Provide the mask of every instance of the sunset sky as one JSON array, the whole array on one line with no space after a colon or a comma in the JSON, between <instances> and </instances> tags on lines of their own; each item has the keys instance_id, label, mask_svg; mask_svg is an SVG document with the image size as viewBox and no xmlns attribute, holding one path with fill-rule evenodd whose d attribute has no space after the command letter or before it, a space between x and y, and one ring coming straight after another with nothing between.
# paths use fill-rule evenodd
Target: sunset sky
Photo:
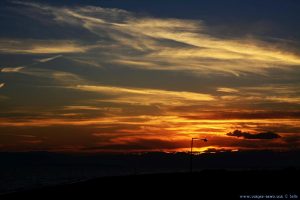
<instances>
[{"instance_id":1,"label":"sunset sky","mask_svg":"<svg viewBox=\"0 0 300 200\"><path fill-rule=\"evenodd\" d=\"M93 152L188 151L192 137L207 138L208 142L196 141L195 145L198 151L247 150L295 150L300 148L300 2L293 0L247 0L243 1L233 0L187 0L183 1L169 0L127 0L21 1L4 0L0 2L0 151L46 151Z\"/></svg>"}]
</instances>

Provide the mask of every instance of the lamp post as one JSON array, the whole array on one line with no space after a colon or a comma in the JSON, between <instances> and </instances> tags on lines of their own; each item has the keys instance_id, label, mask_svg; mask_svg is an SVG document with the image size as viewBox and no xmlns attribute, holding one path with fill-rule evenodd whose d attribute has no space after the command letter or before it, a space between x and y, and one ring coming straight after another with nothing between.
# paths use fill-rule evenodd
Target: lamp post
<instances>
[{"instance_id":1,"label":"lamp post","mask_svg":"<svg viewBox=\"0 0 300 200\"><path fill-rule=\"evenodd\" d=\"M192 138L191 140L191 144L190 159L190 173L194 172L193 171L193 146L194 140L203 140L201 141L205 142L209 141L205 138L202 139L198 138Z\"/></svg>"}]
</instances>

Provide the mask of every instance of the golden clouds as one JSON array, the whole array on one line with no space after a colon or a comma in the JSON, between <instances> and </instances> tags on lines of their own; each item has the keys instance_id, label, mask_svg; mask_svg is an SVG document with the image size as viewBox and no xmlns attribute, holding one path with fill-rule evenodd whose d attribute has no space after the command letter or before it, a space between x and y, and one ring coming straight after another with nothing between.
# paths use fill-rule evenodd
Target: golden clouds
<instances>
[{"instance_id":1,"label":"golden clouds","mask_svg":"<svg viewBox=\"0 0 300 200\"><path fill-rule=\"evenodd\" d=\"M286 48L281 47L252 37L246 38L224 39L208 34L210 28L202 20L196 20L164 18L157 18L149 16L142 17L126 11L117 9L109 9L91 6L85 7L67 8L55 7L36 4L27 4L19 3L36 9L49 12L55 16L54 21L59 24L67 24L80 27L100 37L99 41L105 41L110 45L99 45L94 48L100 48L97 59L100 57L111 60L111 63L118 63L128 67L139 68L147 70L182 70L194 73L229 73L238 76L242 73L252 73L265 74L268 69L273 68L277 68L284 69L300 65L300 56ZM81 53L85 53L90 48L85 46L81 46L73 42L65 42L54 45L50 44L44 45L32 45L29 49L13 43L9 44L10 48L3 48L1 51L23 53L68 53L72 52ZM113 52L105 55L100 52ZM8 45L4 43L4 47Z\"/></svg>"},{"instance_id":2,"label":"golden clouds","mask_svg":"<svg viewBox=\"0 0 300 200\"><path fill-rule=\"evenodd\" d=\"M238 90L233 88L229 88L221 87L216 90L219 92L232 93L236 93L240 91Z\"/></svg>"},{"instance_id":3,"label":"golden clouds","mask_svg":"<svg viewBox=\"0 0 300 200\"><path fill-rule=\"evenodd\" d=\"M23 69L25 68L23 67L6 67L4 68L3 69L2 67L1 72L6 73L10 73L19 72Z\"/></svg>"},{"instance_id":4,"label":"golden clouds","mask_svg":"<svg viewBox=\"0 0 300 200\"><path fill-rule=\"evenodd\" d=\"M67 110L99 110L100 108L92 106L65 106L64 109Z\"/></svg>"},{"instance_id":5,"label":"golden clouds","mask_svg":"<svg viewBox=\"0 0 300 200\"><path fill-rule=\"evenodd\" d=\"M210 140L208 144L196 145L200 148L204 148L207 145L222 148L244 149L270 148L287 149L289 144L281 140L288 138L284 133L279 141L259 141L249 146L249 142L236 138L230 138L225 134L235 129L241 129L244 131L252 131L259 132L265 126L273 127L274 123L277 123L277 129L292 128L299 131L299 121L292 119L280 120L280 124L278 124L278 119L274 120L271 119L258 121L246 119L240 120L218 120L196 119L191 119L175 116L128 116L124 117L116 116L109 117L71 120L73 119L42 119L18 121L13 121L1 120L0 129L4 129L9 126L22 130L25 126L27 131L32 130L56 130L55 133L48 134L44 140L46 144L49 137L53 140L59 135L64 134L64 130L72 129L70 136L82 135L82 139L87 138L93 138L99 150L105 147L111 151L125 148L124 144L139 144L138 148L131 145L126 146L126 150L131 151L131 150L146 151L153 149L181 151L185 151L188 146L191 137L206 137ZM175 145L168 147L157 141L167 141ZM79 133L85 129L84 134ZM279 142L281 146L276 146ZM143 145L150 146L147 148ZM38 135L39 139L42 136Z\"/></svg>"},{"instance_id":6,"label":"golden clouds","mask_svg":"<svg viewBox=\"0 0 300 200\"><path fill-rule=\"evenodd\" d=\"M85 7L55 7L43 5L17 2L20 4L33 7L37 10L53 14L54 18L53 21L59 25L63 25L67 24L85 29L94 35L97 35L101 44L91 47L68 41L63 41L58 43L49 41L47 45L43 44L37 44L31 45L28 49L11 41L9 45L4 42L4 46L0 51L4 52L27 53L83 53L89 56L88 50L93 50L93 58L96 63L102 64L99 60L108 60L112 64L119 64L129 67L150 70L164 70L183 71L198 74L227 73L237 76L241 74L248 73L266 74L269 69L275 68L286 69L300 65L300 56L290 50L268 42L253 38L244 38L226 39L209 34L209 27L203 21L199 20L176 19L170 18L157 18L149 16L139 16L133 13L118 9L109 9L98 7L89 6Z\"/></svg>"},{"instance_id":7,"label":"golden clouds","mask_svg":"<svg viewBox=\"0 0 300 200\"><path fill-rule=\"evenodd\" d=\"M13 40L1 39L0 42L0 52L2 53L15 54L46 54L67 53L82 53L87 51L90 47L80 45L75 42L71 41L57 40L58 41L52 40ZM40 61L43 62L43 60Z\"/></svg>"},{"instance_id":8,"label":"golden clouds","mask_svg":"<svg viewBox=\"0 0 300 200\"><path fill-rule=\"evenodd\" d=\"M300 57L292 52L275 46L266 42L252 39L242 38L234 40L222 39L205 34L205 27L199 22L191 20L165 19L148 18L146 19L137 19L131 20L116 29L136 37L118 39L124 45L132 45L132 48L141 47L145 47L142 49L151 51L143 57L138 59L132 56L131 60L128 58L120 61L130 66L148 69L175 70L187 70L201 73L218 71L231 73L238 75L245 72L258 73L262 73L269 68L285 68L289 66L296 66L300 65ZM156 42L162 39L172 42L177 42L177 45L173 46ZM157 61L164 63L164 65L158 65Z\"/></svg>"},{"instance_id":9,"label":"golden clouds","mask_svg":"<svg viewBox=\"0 0 300 200\"><path fill-rule=\"evenodd\" d=\"M204 102L213 101L214 97L208 94L180 91L173 91L153 89L143 88L132 88L120 87L104 86L82 85L78 85L75 89L83 90L84 91L96 92L113 96L111 99L106 99L102 101L120 103L138 104L147 105L153 104L174 105L180 105L184 104L188 102L199 102L197 103Z\"/></svg>"},{"instance_id":10,"label":"golden clouds","mask_svg":"<svg viewBox=\"0 0 300 200\"><path fill-rule=\"evenodd\" d=\"M57 58L62 57L62 55L59 55L55 56L47 58L39 59L38 61L42 63L48 62Z\"/></svg>"},{"instance_id":11,"label":"golden clouds","mask_svg":"<svg viewBox=\"0 0 300 200\"><path fill-rule=\"evenodd\" d=\"M266 102L271 102L288 103L295 104L295 105L300 103L299 94L300 90L299 86L290 84L291 85L281 84L271 84L269 85L263 85L256 87L238 87L239 92L240 91L239 95L236 95L236 101L240 101L242 100L245 102L249 101Z\"/></svg>"},{"instance_id":12,"label":"golden clouds","mask_svg":"<svg viewBox=\"0 0 300 200\"><path fill-rule=\"evenodd\" d=\"M165 147L169 145L160 141L171 139L182 144L192 137L207 136L218 139L218 142L211 142L211 147L236 147L230 143L233 139L227 138L224 134L240 127L245 131L258 131L262 125L278 123L283 127L292 126L299 126L299 113L295 111L299 103L299 87L297 81L297 73L292 74L300 65L300 56L287 47L284 48L259 39L238 37L231 39L211 34L210 27L200 20L161 18L135 14L123 10L94 7L57 7L19 2L17 3L31 7L23 13L30 12L44 13L40 23L46 24L55 34L46 39L0 39L0 53L8 55L4 65L9 67L1 68L1 76L6 84L13 86L0 90L5 94L7 109L0 112L0 128L13 127L20 130L24 127L49 130L53 128L64 133L64 127L75 127L74 135L82 134L76 128L84 129L85 138L91 138L95 141L119 144L134 144L152 142L147 147L157 144ZM71 40L56 40L51 38L74 38ZM19 58L18 62L10 62L9 58ZM284 80L281 80L281 71L285 74ZM288 75L293 75L292 83ZM5 84L0 83L0 89ZM187 145L180 145L181 149Z\"/></svg>"}]
</instances>

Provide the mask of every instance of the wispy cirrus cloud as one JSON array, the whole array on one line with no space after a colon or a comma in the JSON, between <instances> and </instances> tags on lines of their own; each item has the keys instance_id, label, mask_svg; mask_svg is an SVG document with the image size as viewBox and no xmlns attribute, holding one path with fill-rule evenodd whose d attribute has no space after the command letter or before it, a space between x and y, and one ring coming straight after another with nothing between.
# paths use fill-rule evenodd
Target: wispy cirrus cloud
<instances>
[{"instance_id":1,"label":"wispy cirrus cloud","mask_svg":"<svg viewBox=\"0 0 300 200\"><path fill-rule=\"evenodd\" d=\"M94 92L111 96L111 98L100 100L99 101L119 103L134 104L149 105L153 104L174 105L181 105L188 102L192 103L192 102L196 103L214 101L214 97L211 95L192 92L180 91L172 91L156 89L142 88L131 88L121 87L94 85L77 85L74 89L85 91Z\"/></svg>"},{"instance_id":2,"label":"wispy cirrus cloud","mask_svg":"<svg viewBox=\"0 0 300 200\"><path fill-rule=\"evenodd\" d=\"M58 149L73 141L74 137L80 138L76 144L84 146L84 141L90 141L85 146L102 145L102 150L126 149L149 150L156 148L176 149L188 146L191 137L208 136L211 147L234 148L281 148L288 149L293 140L284 134L292 134L296 139L299 131L299 87L297 74L300 66L300 57L298 52L286 45L284 40L276 40L276 44L255 36L226 38L211 34L211 27L203 20L164 18L130 12L124 10L89 6L52 6L40 3L15 1L20 7L12 11L19 10L19 15L26 15L35 28L34 33L41 31L43 33L26 36L0 39L1 66L11 66L2 68L0 88L6 84L10 86L0 91L5 93L0 99L5 99L7 108L0 111L1 118L0 126L1 132L39 133L47 135L45 142L56 144ZM256 142L225 136L230 130L241 129L248 133L260 133L270 130L280 133L282 140L260 140ZM262 137L266 135L250 136L246 134L242 137ZM34 25L36 17L39 22Z\"/></svg>"},{"instance_id":3,"label":"wispy cirrus cloud","mask_svg":"<svg viewBox=\"0 0 300 200\"><path fill-rule=\"evenodd\" d=\"M1 69L1 72L6 73L14 73L19 72L23 69L25 68L21 66L19 67L5 67Z\"/></svg>"},{"instance_id":4,"label":"wispy cirrus cloud","mask_svg":"<svg viewBox=\"0 0 300 200\"><path fill-rule=\"evenodd\" d=\"M183 116L182 117L189 119L201 120L202 119L214 119L218 120L218 119L222 120L231 119L241 120L246 119L250 120L265 119L300 119L300 111L241 111L243 110L237 111L204 111L202 110L201 114L192 114L191 112L192 111L187 108L186 112L191 114ZM198 111L194 108L195 113L201 112L199 111ZM184 109L180 112L184 113Z\"/></svg>"},{"instance_id":5,"label":"wispy cirrus cloud","mask_svg":"<svg viewBox=\"0 0 300 200\"><path fill-rule=\"evenodd\" d=\"M230 93L236 93L240 91L237 89L231 88L219 87L221 88L217 88L218 93L219 92Z\"/></svg>"},{"instance_id":6,"label":"wispy cirrus cloud","mask_svg":"<svg viewBox=\"0 0 300 200\"><path fill-rule=\"evenodd\" d=\"M72 106L66 106L65 105L64 110L100 110L104 108L101 108L93 106L85 106L79 105L81 106L77 105L76 106L74 105Z\"/></svg>"},{"instance_id":7,"label":"wispy cirrus cloud","mask_svg":"<svg viewBox=\"0 0 300 200\"><path fill-rule=\"evenodd\" d=\"M81 45L73 41L61 40L40 40L28 39L24 40L18 39L0 39L0 51L1 53L10 54L47 54L68 53L81 53L85 52L90 48L89 46Z\"/></svg>"},{"instance_id":8,"label":"wispy cirrus cloud","mask_svg":"<svg viewBox=\"0 0 300 200\"><path fill-rule=\"evenodd\" d=\"M97 52L94 58L98 62L99 56L113 64L123 65L125 67L137 68L147 70L157 70L186 71L196 74L226 73L237 75L251 73L266 74L269 69L279 68L283 70L292 67L300 66L300 56L296 53L288 49L254 38L247 38L225 39L216 37L208 34L206 30L210 29L203 21L194 20L159 18L148 16L141 16L124 10L103 8L90 6L82 7L56 7L47 5L31 3L15 2L33 8L38 12L45 12L51 15L51 19L59 24L66 24L82 28L88 30L90 33L98 36L101 45L97 46ZM22 53L43 53L86 52L86 47L78 47L73 43L63 45L54 47L34 47L31 49L18 50Z\"/></svg>"},{"instance_id":9,"label":"wispy cirrus cloud","mask_svg":"<svg viewBox=\"0 0 300 200\"><path fill-rule=\"evenodd\" d=\"M51 61L57 58L62 57L62 55L59 55L51 57L40 59L39 59L36 61L43 63Z\"/></svg>"}]
</instances>

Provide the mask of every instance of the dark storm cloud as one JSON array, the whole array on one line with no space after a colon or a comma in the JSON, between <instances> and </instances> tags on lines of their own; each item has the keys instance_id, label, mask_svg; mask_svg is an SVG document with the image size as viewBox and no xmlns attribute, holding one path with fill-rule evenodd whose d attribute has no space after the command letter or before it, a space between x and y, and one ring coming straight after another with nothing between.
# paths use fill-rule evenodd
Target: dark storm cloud
<instances>
[{"instance_id":1,"label":"dark storm cloud","mask_svg":"<svg viewBox=\"0 0 300 200\"><path fill-rule=\"evenodd\" d=\"M266 132L256 133L258 134L252 134L248 132L243 132L239 130L235 130L235 131L227 133L226 135L229 136L237 137L241 137L245 139L269 139L267 140L274 139L282 137L276 133L270 131Z\"/></svg>"}]
</instances>

